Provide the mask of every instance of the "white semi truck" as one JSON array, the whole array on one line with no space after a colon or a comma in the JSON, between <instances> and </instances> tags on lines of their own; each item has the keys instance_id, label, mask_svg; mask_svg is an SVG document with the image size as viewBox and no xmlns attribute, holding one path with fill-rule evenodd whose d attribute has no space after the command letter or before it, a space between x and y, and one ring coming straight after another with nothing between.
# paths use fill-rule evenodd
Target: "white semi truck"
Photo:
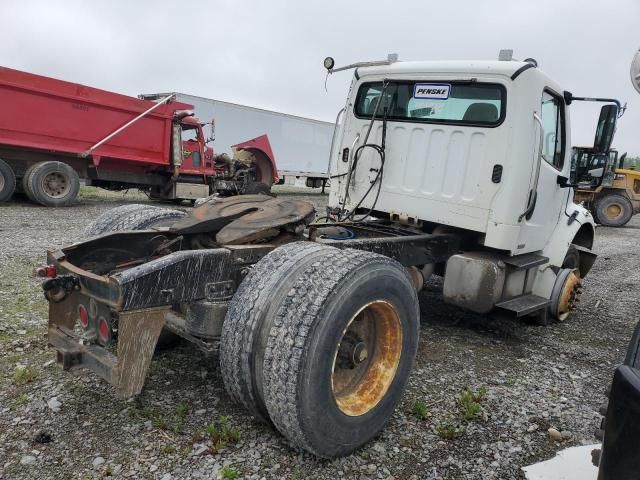
<instances>
[{"instance_id":1,"label":"white semi truck","mask_svg":"<svg viewBox=\"0 0 640 480\"><path fill-rule=\"evenodd\" d=\"M318 120L197 96L174 92L178 102L186 102L194 106L195 115L200 119L213 120L208 136L211 140L215 152L230 152L233 146L247 139L267 135L274 154L281 183L295 184L297 180L303 179L308 187L324 188L329 178L328 161L334 124ZM170 93L140 94L140 99L153 100L164 98Z\"/></svg>"},{"instance_id":2,"label":"white semi truck","mask_svg":"<svg viewBox=\"0 0 640 480\"><path fill-rule=\"evenodd\" d=\"M87 240L48 252L48 264L39 270L50 306L48 339L64 369L87 367L113 384L119 396L139 394L161 332L178 334L206 352L218 352L223 380L231 398L246 407L253 416L272 425L295 445L322 457L344 456L374 437L390 418L405 389L418 347L420 315L418 293L429 275L444 276L443 296L447 302L475 312L530 319L545 324L566 320L579 302L581 283L594 263L594 221L587 209L573 203L570 183L570 104L578 99L538 69L535 61L380 62L356 64L331 160L332 183L326 223L314 223L315 209L307 202L257 194L210 200L188 214L154 207L130 205L106 212L87 228ZM608 152L614 132L619 102L604 99L594 149ZM330 72L338 71L329 57L324 63Z\"/></svg>"}]
</instances>

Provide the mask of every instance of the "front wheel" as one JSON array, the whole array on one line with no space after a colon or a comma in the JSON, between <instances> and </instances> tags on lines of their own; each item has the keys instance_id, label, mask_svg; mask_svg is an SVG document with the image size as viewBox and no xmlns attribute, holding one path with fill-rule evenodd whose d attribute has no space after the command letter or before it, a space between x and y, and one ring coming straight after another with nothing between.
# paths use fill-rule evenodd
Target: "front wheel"
<instances>
[{"instance_id":1,"label":"front wheel","mask_svg":"<svg viewBox=\"0 0 640 480\"><path fill-rule=\"evenodd\" d=\"M419 311L416 292L402 266L392 259L368 252L327 248L323 255L295 273L295 278L288 278L290 289L278 307L267 339L263 365L263 397L271 420L281 433L298 446L318 456L329 458L348 454L374 437L390 418L405 388L417 349L419 329Z\"/></svg>"}]
</instances>

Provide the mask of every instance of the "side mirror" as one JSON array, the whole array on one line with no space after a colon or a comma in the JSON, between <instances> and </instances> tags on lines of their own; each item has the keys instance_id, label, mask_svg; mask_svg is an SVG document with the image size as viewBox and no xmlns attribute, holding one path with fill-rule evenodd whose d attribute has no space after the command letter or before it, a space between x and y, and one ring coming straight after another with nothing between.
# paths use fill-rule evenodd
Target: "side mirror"
<instances>
[{"instance_id":1,"label":"side mirror","mask_svg":"<svg viewBox=\"0 0 640 480\"><path fill-rule=\"evenodd\" d=\"M599 118L594 143L594 153L608 153L612 143L615 132L619 109L617 105L613 104L607 104L602 107Z\"/></svg>"},{"instance_id":2,"label":"side mirror","mask_svg":"<svg viewBox=\"0 0 640 480\"><path fill-rule=\"evenodd\" d=\"M213 142L215 139L215 119L214 116L211 120L210 125L211 126L210 131L209 137L206 139L206 143Z\"/></svg>"},{"instance_id":3,"label":"side mirror","mask_svg":"<svg viewBox=\"0 0 640 480\"><path fill-rule=\"evenodd\" d=\"M631 66L630 72L632 84L636 90L640 93L640 49L635 55L632 61Z\"/></svg>"}]
</instances>

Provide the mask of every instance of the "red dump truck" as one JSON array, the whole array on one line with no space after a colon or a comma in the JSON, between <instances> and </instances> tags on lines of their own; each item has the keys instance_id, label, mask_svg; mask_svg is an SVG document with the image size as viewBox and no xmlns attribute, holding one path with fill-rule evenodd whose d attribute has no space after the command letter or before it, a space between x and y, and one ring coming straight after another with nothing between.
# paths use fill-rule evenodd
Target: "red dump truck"
<instances>
[{"instance_id":1,"label":"red dump truck","mask_svg":"<svg viewBox=\"0 0 640 480\"><path fill-rule=\"evenodd\" d=\"M236 154L233 159L228 154L215 155L203 133L203 125L193 115L191 105L175 101L172 95L153 102L0 66L0 202L9 200L15 191L23 192L33 201L46 206L64 206L73 202L79 191L81 177L86 184L113 190L136 188L144 190L153 198L169 200L193 199L207 196L215 192L222 194L265 193L278 178L273 154L266 135L235 145Z\"/></svg>"}]
</instances>

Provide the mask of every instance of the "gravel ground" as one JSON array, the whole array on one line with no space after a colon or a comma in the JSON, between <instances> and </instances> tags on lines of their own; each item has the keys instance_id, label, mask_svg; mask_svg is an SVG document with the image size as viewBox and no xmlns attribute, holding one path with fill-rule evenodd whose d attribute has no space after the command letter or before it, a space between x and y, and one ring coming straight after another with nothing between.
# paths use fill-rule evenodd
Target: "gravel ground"
<instances>
[{"instance_id":1,"label":"gravel ground","mask_svg":"<svg viewBox=\"0 0 640 480\"><path fill-rule=\"evenodd\" d=\"M515 322L498 322L445 305L440 298L441 284L436 277L421 294L422 325L418 357L405 397L386 428L376 439L347 458L327 461L296 451L270 427L254 422L243 410L231 403L223 388L216 358L208 358L187 344L155 357L143 395L132 401L117 400L111 387L89 372L62 373L46 343L46 305L37 281L29 276L33 266L42 263L46 248L63 245L77 237L87 223L104 210L142 197L135 194L98 194L84 188L80 203L65 209L44 209L22 201L0 207L0 388L0 479L67 478L145 478L165 480L187 478L252 478L511 479L523 478L520 467L553 456L555 452L569 446L593 443L593 430L599 419L596 409L605 400L603 393L632 333L640 290L640 256L637 249L640 215L624 229L599 228L596 249L600 256L585 284L585 295L576 316L564 323L541 327ZM280 194L311 200L324 209L327 196L287 189ZM558 439L550 438L548 428L558 429Z\"/></svg>"}]
</instances>

